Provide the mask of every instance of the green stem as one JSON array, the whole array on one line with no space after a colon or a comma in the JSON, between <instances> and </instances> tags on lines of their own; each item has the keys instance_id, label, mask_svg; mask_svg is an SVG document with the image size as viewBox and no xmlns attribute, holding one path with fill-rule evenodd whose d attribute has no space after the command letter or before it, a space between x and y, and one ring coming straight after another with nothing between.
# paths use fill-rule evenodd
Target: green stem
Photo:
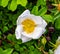
<instances>
[{"instance_id":1,"label":"green stem","mask_svg":"<svg viewBox=\"0 0 60 54\"><path fill-rule=\"evenodd\" d=\"M54 46L55 49L57 46L51 42L48 42L53 46Z\"/></svg>"},{"instance_id":2,"label":"green stem","mask_svg":"<svg viewBox=\"0 0 60 54\"><path fill-rule=\"evenodd\" d=\"M51 4L54 6L58 6L58 4Z\"/></svg>"},{"instance_id":3,"label":"green stem","mask_svg":"<svg viewBox=\"0 0 60 54\"><path fill-rule=\"evenodd\" d=\"M34 44L37 49L38 49L37 45L35 44Z\"/></svg>"},{"instance_id":4,"label":"green stem","mask_svg":"<svg viewBox=\"0 0 60 54\"><path fill-rule=\"evenodd\" d=\"M50 44L48 44L49 46L53 47L55 47Z\"/></svg>"}]
</instances>

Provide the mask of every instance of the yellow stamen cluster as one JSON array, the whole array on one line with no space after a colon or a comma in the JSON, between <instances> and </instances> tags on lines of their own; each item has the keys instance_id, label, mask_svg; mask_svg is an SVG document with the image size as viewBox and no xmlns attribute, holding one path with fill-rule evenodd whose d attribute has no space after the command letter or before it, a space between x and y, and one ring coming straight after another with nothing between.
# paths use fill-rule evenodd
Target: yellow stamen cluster
<instances>
[{"instance_id":1,"label":"yellow stamen cluster","mask_svg":"<svg viewBox=\"0 0 60 54\"><path fill-rule=\"evenodd\" d=\"M28 19L24 19L26 20L22 21L23 29L26 33L30 33L34 31L36 25L34 21L30 19L26 18Z\"/></svg>"},{"instance_id":2,"label":"yellow stamen cluster","mask_svg":"<svg viewBox=\"0 0 60 54\"><path fill-rule=\"evenodd\" d=\"M57 7L58 11L60 11L60 5L59 3Z\"/></svg>"}]
</instances>

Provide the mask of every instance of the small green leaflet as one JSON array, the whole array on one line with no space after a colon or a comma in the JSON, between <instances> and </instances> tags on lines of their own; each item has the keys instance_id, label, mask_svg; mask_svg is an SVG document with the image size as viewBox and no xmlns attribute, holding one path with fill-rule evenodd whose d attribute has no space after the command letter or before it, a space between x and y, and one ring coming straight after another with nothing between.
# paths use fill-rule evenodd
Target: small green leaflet
<instances>
[{"instance_id":1,"label":"small green leaflet","mask_svg":"<svg viewBox=\"0 0 60 54\"><path fill-rule=\"evenodd\" d=\"M0 50L0 54L11 54L13 50L14 49L9 48L5 50L4 51L1 47Z\"/></svg>"},{"instance_id":2,"label":"small green leaflet","mask_svg":"<svg viewBox=\"0 0 60 54\"><path fill-rule=\"evenodd\" d=\"M6 7L8 4L9 0L1 0L0 3L1 1L1 6Z\"/></svg>"},{"instance_id":3,"label":"small green leaflet","mask_svg":"<svg viewBox=\"0 0 60 54\"><path fill-rule=\"evenodd\" d=\"M37 6L44 5L46 5L46 0L38 0L37 2Z\"/></svg>"},{"instance_id":4,"label":"small green leaflet","mask_svg":"<svg viewBox=\"0 0 60 54\"><path fill-rule=\"evenodd\" d=\"M7 54L11 54L13 50L14 49L9 49L11 48L4 50L3 53Z\"/></svg>"},{"instance_id":5,"label":"small green leaflet","mask_svg":"<svg viewBox=\"0 0 60 54\"><path fill-rule=\"evenodd\" d=\"M38 15L42 16L47 12L47 8L46 7L42 7L39 11Z\"/></svg>"},{"instance_id":6,"label":"small green leaflet","mask_svg":"<svg viewBox=\"0 0 60 54\"><path fill-rule=\"evenodd\" d=\"M60 18L57 18L55 22L55 27L56 29L60 29Z\"/></svg>"},{"instance_id":7,"label":"small green leaflet","mask_svg":"<svg viewBox=\"0 0 60 54\"><path fill-rule=\"evenodd\" d=\"M17 7L17 0L12 0L10 4L9 2L8 9L14 11L15 11Z\"/></svg>"},{"instance_id":8,"label":"small green leaflet","mask_svg":"<svg viewBox=\"0 0 60 54\"><path fill-rule=\"evenodd\" d=\"M38 15L38 6L34 6L31 12L33 14Z\"/></svg>"},{"instance_id":9,"label":"small green leaflet","mask_svg":"<svg viewBox=\"0 0 60 54\"><path fill-rule=\"evenodd\" d=\"M25 7L27 3L27 0L17 0L17 4L19 4Z\"/></svg>"},{"instance_id":10,"label":"small green leaflet","mask_svg":"<svg viewBox=\"0 0 60 54\"><path fill-rule=\"evenodd\" d=\"M51 22L53 23L54 21L53 17L50 15L46 15L48 14L42 16L44 20L46 20L48 23Z\"/></svg>"},{"instance_id":11,"label":"small green leaflet","mask_svg":"<svg viewBox=\"0 0 60 54\"><path fill-rule=\"evenodd\" d=\"M37 6L38 6L42 5L39 3L42 1L38 0L37 2Z\"/></svg>"},{"instance_id":12,"label":"small green leaflet","mask_svg":"<svg viewBox=\"0 0 60 54\"><path fill-rule=\"evenodd\" d=\"M8 27L6 26L3 27L3 32L6 32L8 29Z\"/></svg>"},{"instance_id":13,"label":"small green leaflet","mask_svg":"<svg viewBox=\"0 0 60 54\"><path fill-rule=\"evenodd\" d=\"M1 5L1 1L3 0L0 0L0 7Z\"/></svg>"}]
</instances>

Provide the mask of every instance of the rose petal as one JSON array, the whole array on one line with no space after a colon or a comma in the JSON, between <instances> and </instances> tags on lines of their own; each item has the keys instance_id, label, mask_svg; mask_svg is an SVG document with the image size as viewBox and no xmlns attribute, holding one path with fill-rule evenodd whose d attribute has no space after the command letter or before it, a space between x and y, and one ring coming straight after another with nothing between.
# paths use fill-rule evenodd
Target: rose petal
<instances>
[{"instance_id":1,"label":"rose petal","mask_svg":"<svg viewBox=\"0 0 60 54\"><path fill-rule=\"evenodd\" d=\"M28 14L24 16L23 16L19 18L18 17L17 24L17 25L21 24L21 22L28 18L29 19L33 20L35 23L36 24L39 26L44 25L45 28L47 23L41 18L43 17L32 15L33 14Z\"/></svg>"},{"instance_id":2,"label":"rose petal","mask_svg":"<svg viewBox=\"0 0 60 54\"><path fill-rule=\"evenodd\" d=\"M57 40L60 40L60 36L59 36Z\"/></svg>"},{"instance_id":3,"label":"rose petal","mask_svg":"<svg viewBox=\"0 0 60 54\"><path fill-rule=\"evenodd\" d=\"M32 20L38 25L42 25L43 22L41 21L43 21L41 17L40 16L30 15L31 20Z\"/></svg>"},{"instance_id":4,"label":"rose petal","mask_svg":"<svg viewBox=\"0 0 60 54\"><path fill-rule=\"evenodd\" d=\"M42 23L41 27L45 28L47 25L46 21L44 19L43 21L43 25Z\"/></svg>"},{"instance_id":5,"label":"rose petal","mask_svg":"<svg viewBox=\"0 0 60 54\"><path fill-rule=\"evenodd\" d=\"M22 36L21 40L22 38L22 43L24 43L31 40L32 39L24 36Z\"/></svg>"},{"instance_id":6,"label":"rose petal","mask_svg":"<svg viewBox=\"0 0 60 54\"><path fill-rule=\"evenodd\" d=\"M21 25L18 25L15 31L15 34L17 39L21 39L22 27Z\"/></svg>"},{"instance_id":7,"label":"rose petal","mask_svg":"<svg viewBox=\"0 0 60 54\"><path fill-rule=\"evenodd\" d=\"M18 18L17 21L17 25L19 25L21 20L21 18L22 20L24 16L29 15L30 15L30 11L29 10L25 10Z\"/></svg>"},{"instance_id":8,"label":"rose petal","mask_svg":"<svg viewBox=\"0 0 60 54\"><path fill-rule=\"evenodd\" d=\"M27 18L32 20L38 25L42 25L43 24L43 20L40 16L36 16L32 14L28 15L30 14L23 16L25 17L20 18L20 22L18 23L20 23L26 19L27 19Z\"/></svg>"},{"instance_id":9,"label":"rose petal","mask_svg":"<svg viewBox=\"0 0 60 54\"><path fill-rule=\"evenodd\" d=\"M19 17L22 17L30 14L30 11L29 10L25 10Z\"/></svg>"},{"instance_id":10,"label":"rose petal","mask_svg":"<svg viewBox=\"0 0 60 54\"><path fill-rule=\"evenodd\" d=\"M34 21L35 21L36 24L41 27L41 25L44 29L46 27L47 23L46 22L42 17L33 15L29 14L31 15L30 18Z\"/></svg>"},{"instance_id":11,"label":"rose petal","mask_svg":"<svg viewBox=\"0 0 60 54\"><path fill-rule=\"evenodd\" d=\"M54 54L60 54L60 44L57 48L57 49L54 50Z\"/></svg>"}]
</instances>

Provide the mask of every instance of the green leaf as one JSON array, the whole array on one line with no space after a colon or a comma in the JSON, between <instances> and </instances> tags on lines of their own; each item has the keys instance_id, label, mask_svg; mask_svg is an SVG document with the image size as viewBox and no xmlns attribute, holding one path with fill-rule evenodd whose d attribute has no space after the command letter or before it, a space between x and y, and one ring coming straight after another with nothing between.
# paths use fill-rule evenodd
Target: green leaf
<instances>
[{"instance_id":1,"label":"green leaf","mask_svg":"<svg viewBox=\"0 0 60 54\"><path fill-rule=\"evenodd\" d=\"M41 41L43 45L45 45L47 41L45 37L43 37Z\"/></svg>"},{"instance_id":2,"label":"green leaf","mask_svg":"<svg viewBox=\"0 0 60 54\"><path fill-rule=\"evenodd\" d=\"M20 39L18 40L16 39L15 34L8 34L7 39L12 42L14 43L12 44L16 43L17 44L21 44L21 40Z\"/></svg>"},{"instance_id":3,"label":"green leaf","mask_svg":"<svg viewBox=\"0 0 60 54\"><path fill-rule=\"evenodd\" d=\"M0 0L0 7L1 5L2 0Z\"/></svg>"},{"instance_id":4,"label":"green leaf","mask_svg":"<svg viewBox=\"0 0 60 54\"><path fill-rule=\"evenodd\" d=\"M42 7L39 11L38 15L42 16L43 15L47 12L47 8L46 7Z\"/></svg>"},{"instance_id":5,"label":"green leaf","mask_svg":"<svg viewBox=\"0 0 60 54\"><path fill-rule=\"evenodd\" d=\"M12 36L14 36L12 34L8 34L7 38L8 40L12 40Z\"/></svg>"},{"instance_id":6,"label":"green leaf","mask_svg":"<svg viewBox=\"0 0 60 54\"><path fill-rule=\"evenodd\" d=\"M3 50L4 49L0 48L0 51L3 52Z\"/></svg>"},{"instance_id":7,"label":"green leaf","mask_svg":"<svg viewBox=\"0 0 60 54\"><path fill-rule=\"evenodd\" d=\"M16 21L18 16L16 13L15 15L13 15L11 20L14 20L12 21L13 25L16 25Z\"/></svg>"},{"instance_id":8,"label":"green leaf","mask_svg":"<svg viewBox=\"0 0 60 54\"><path fill-rule=\"evenodd\" d=\"M54 20L58 19L59 17L60 19L60 13L58 14L54 17Z\"/></svg>"},{"instance_id":9,"label":"green leaf","mask_svg":"<svg viewBox=\"0 0 60 54\"><path fill-rule=\"evenodd\" d=\"M3 27L3 32L6 32L8 29L8 27L6 26Z\"/></svg>"},{"instance_id":10,"label":"green leaf","mask_svg":"<svg viewBox=\"0 0 60 54\"><path fill-rule=\"evenodd\" d=\"M15 44L14 49L15 47L16 51L20 51L20 46L17 44Z\"/></svg>"},{"instance_id":11,"label":"green leaf","mask_svg":"<svg viewBox=\"0 0 60 54\"><path fill-rule=\"evenodd\" d=\"M15 36L14 34L8 34L7 39L13 42L15 42L16 41Z\"/></svg>"},{"instance_id":12,"label":"green leaf","mask_svg":"<svg viewBox=\"0 0 60 54\"><path fill-rule=\"evenodd\" d=\"M55 28L60 29L60 18L58 18L57 20L56 18L55 24Z\"/></svg>"},{"instance_id":13,"label":"green leaf","mask_svg":"<svg viewBox=\"0 0 60 54\"><path fill-rule=\"evenodd\" d=\"M16 0L12 0L10 4L9 2L8 9L14 11L15 11L17 7L17 1Z\"/></svg>"},{"instance_id":14,"label":"green leaf","mask_svg":"<svg viewBox=\"0 0 60 54\"><path fill-rule=\"evenodd\" d=\"M34 6L31 12L33 14L38 15L38 6Z\"/></svg>"},{"instance_id":15,"label":"green leaf","mask_svg":"<svg viewBox=\"0 0 60 54\"><path fill-rule=\"evenodd\" d=\"M38 0L37 2L37 6L44 5L46 5L46 0Z\"/></svg>"},{"instance_id":16,"label":"green leaf","mask_svg":"<svg viewBox=\"0 0 60 54\"><path fill-rule=\"evenodd\" d=\"M6 54L11 54L13 50L14 49L9 49L11 48L4 50L3 53Z\"/></svg>"},{"instance_id":17,"label":"green leaf","mask_svg":"<svg viewBox=\"0 0 60 54\"><path fill-rule=\"evenodd\" d=\"M0 32L0 36L2 34L1 30Z\"/></svg>"},{"instance_id":18,"label":"green leaf","mask_svg":"<svg viewBox=\"0 0 60 54\"><path fill-rule=\"evenodd\" d=\"M0 48L0 54L3 54L3 50L4 49Z\"/></svg>"},{"instance_id":19,"label":"green leaf","mask_svg":"<svg viewBox=\"0 0 60 54\"><path fill-rule=\"evenodd\" d=\"M18 40L17 39L16 44L21 44L22 42L22 40Z\"/></svg>"},{"instance_id":20,"label":"green leaf","mask_svg":"<svg viewBox=\"0 0 60 54\"><path fill-rule=\"evenodd\" d=\"M14 51L13 54L20 54L18 52Z\"/></svg>"},{"instance_id":21,"label":"green leaf","mask_svg":"<svg viewBox=\"0 0 60 54\"><path fill-rule=\"evenodd\" d=\"M11 54L13 50L14 49L9 49L11 48L4 50L1 48L0 49L0 54Z\"/></svg>"},{"instance_id":22,"label":"green leaf","mask_svg":"<svg viewBox=\"0 0 60 54\"><path fill-rule=\"evenodd\" d=\"M43 15L43 17L42 15L43 19L47 21L48 23L51 22L53 23L54 21L53 17L50 15Z\"/></svg>"},{"instance_id":23,"label":"green leaf","mask_svg":"<svg viewBox=\"0 0 60 54\"><path fill-rule=\"evenodd\" d=\"M9 0L2 0L1 2L1 6L6 7L8 4Z\"/></svg>"},{"instance_id":24,"label":"green leaf","mask_svg":"<svg viewBox=\"0 0 60 54\"><path fill-rule=\"evenodd\" d=\"M34 50L34 46L30 46L29 48L30 50Z\"/></svg>"},{"instance_id":25,"label":"green leaf","mask_svg":"<svg viewBox=\"0 0 60 54\"><path fill-rule=\"evenodd\" d=\"M39 50L35 49L33 51L31 50L30 49L29 54L42 54Z\"/></svg>"},{"instance_id":26,"label":"green leaf","mask_svg":"<svg viewBox=\"0 0 60 54\"><path fill-rule=\"evenodd\" d=\"M42 1L38 0L37 2L37 6L40 6L42 4L40 2Z\"/></svg>"},{"instance_id":27,"label":"green leaf","mask_svg":"<svg viewBox=\"0 0 60 54\"><path fill-rule=\"evenodd\" d=\"M19 4L25 7L27 3L27 0L17 0L17 4Z\"/></svg>"}]
</instances>

